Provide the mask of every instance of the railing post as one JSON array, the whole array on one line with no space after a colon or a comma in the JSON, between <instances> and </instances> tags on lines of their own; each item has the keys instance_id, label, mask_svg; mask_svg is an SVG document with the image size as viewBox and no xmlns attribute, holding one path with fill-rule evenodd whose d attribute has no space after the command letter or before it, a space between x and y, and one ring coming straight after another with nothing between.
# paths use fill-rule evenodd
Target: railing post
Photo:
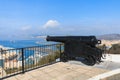
<instances>
[{"instance_id":1,"label":"railing post","mask_svg":"<svg viewBox=\"0 0 120 80\"><path fill-rule=\"evenodd\" d=\"M60 62L61 60L61 43L60 46L60 50L59 48L60 52Z\"/></svg>"},{"instance_id":2,"label":"railing post","mask_svg":"<svg viewBox=\"0 0 120 80\"><path fill-rule=\"evenodd\" d=\"M22 47L22 73L26 72L24 70L24 49Z\"/></svg>"},{"instance_id":3,"label":"railing post","mask_svg":"<svg viewBox=\"0 0 120 80\"><path fill-rule=\"evenodd\" d=\"M0 50L0 55L2 58L3 60L3 55L2 57L3 53L3 49L1 47ZM3 71L2 69L0 80L1 80L2 77L3 79ZM1 67L3 68L3 64Z\"/></svg>"}]
</instances>

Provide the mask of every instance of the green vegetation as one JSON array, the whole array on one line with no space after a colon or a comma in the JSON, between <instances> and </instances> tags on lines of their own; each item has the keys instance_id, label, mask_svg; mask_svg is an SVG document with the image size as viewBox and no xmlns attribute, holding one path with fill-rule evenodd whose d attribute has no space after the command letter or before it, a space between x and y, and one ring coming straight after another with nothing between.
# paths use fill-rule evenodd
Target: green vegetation
<instances>
[{"instance_id":1,"label":"green vegetation","mask_svg":"<svg viewBox=\"0 0 120 80\"><path fill-rule=\"evenodd\" d=\"M111 48L107 49L106 45L104 44L105 45L97 46L97 47L103 50L104 50L105 53L116 54L120 54L120 44L113 44Z\"/></svg>"},{"instance_id":2,"label":"green vegetation","mask_svg":"<svg viewBox=\"0 0 120 80\"><path fill-rule=\"evenodd\" d=\"M58 52L54 52L56 53L52 53L48 55L41 58L37 65L41 65L50 63L56 61L56 59L60 57L60 53Z\"/></svg>"},{"instance_id":3,"label":"green vegetation","mask_svg":"<svg viewBox=\"0 0 120 80\"><path fill-rule=\"evenodd\" d=\"M109 49L109 53L114 54L120 54L120 44L116 44L112 45L113 46Z\"/></svg>"},{"instance_id":4,"label":"green vegetation","mask_svg":"<svg viewBox=\"0 0 120 80\"><path fill-rule=\"evenodd\" d=\"M9 68L5 70L7 74L9 74L19 71L18 68Z\"/></svg>"}]
</instances>

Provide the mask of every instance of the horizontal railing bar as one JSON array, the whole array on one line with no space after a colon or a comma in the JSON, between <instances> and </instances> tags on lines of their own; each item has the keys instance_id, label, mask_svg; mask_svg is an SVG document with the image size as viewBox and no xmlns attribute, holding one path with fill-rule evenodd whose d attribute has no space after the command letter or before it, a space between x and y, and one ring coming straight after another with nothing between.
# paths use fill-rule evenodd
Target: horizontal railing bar
<instances>
[{"instance_id":1,"label":"horizontal railing bar","mask_svg":"<svg viewBox=\"0 0 120 80\"><path fill-rule=\"evenodd\" d=\"M25 48L29 48L40 47L51 46L58 45L62 45L62 43L60 44L61 43L57 44L52 44L42 45L29 47L23 47L25 50ZM7 49L1 50L3 51L16 50L21 50L23 48L14 48L12 49ZM1 52L2 51L0 51L0 52Z\"/></svg>"}]
</instances>

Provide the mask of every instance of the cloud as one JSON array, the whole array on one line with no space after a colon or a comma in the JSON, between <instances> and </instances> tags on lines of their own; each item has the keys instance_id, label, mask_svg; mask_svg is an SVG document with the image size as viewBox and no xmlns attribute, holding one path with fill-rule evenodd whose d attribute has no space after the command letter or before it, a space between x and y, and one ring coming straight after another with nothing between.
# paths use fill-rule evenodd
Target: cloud
<instances>
[{"instance_id":1,"label":"cloud","mask_svg":"<svg viewBox=\"0 0 120 80\"><path fill-rule=\"evenodd\" d=\"M61 24L56 20L48 20L43 26L43 28L54 28L59 26Z\"/></svg>"},{"instance_id":2,"label":"cloud","mask_svg":"<svg viewBox=\"0 0 120 80\"><path fill-rule=\"evenodd\" d=\"M21 28L22 31L26 31L32 28L30 27L32 26L25 26Z\"/></svg>"}]
</instances>

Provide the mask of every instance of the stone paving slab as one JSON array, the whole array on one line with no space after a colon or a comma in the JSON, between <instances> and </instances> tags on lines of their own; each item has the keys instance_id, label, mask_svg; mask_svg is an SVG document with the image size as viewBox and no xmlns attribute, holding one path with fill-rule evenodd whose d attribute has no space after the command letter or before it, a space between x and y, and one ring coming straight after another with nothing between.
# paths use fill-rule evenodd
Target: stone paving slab
<instances>
[{"instance_id":1,"label":"stone paving slab","mask_svg":"<svg viewBox=\"0 0 120 80\"><path fill-rule=\"evenodd\" d=\"M9 78L3 79L6 80L86 80L90 78L99 74L101 74L109 71L107 70L96 68L89 66L84 66L73 64L66 63L60 62L47 66L37 69L27 72L23 74L20 74Z\"/></svg>"}]
</instances>

